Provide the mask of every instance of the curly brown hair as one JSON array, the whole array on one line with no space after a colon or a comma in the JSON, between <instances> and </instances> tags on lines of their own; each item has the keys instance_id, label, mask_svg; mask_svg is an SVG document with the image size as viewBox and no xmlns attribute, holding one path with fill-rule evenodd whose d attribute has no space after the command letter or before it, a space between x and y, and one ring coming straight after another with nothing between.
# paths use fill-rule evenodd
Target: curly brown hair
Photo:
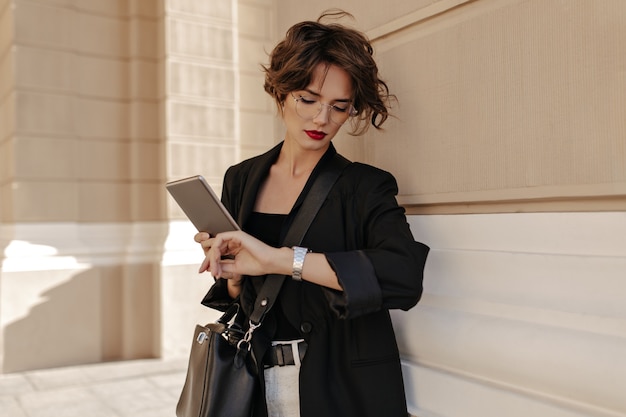
<instances>
[{"instance_id":1,"label":"curly brown hair","mask_svg":"<svg viewBox=\"0 0 626 417\"><path fill-rule=\"evenodd\" d=\"M271 52L269 66L262 66L265 73L264 90L273 97L280 110L288 93L305 88L310 85L314 71L318 64L334 65L346 71L352 80L353 92L353 105L357 113L351 120L352 128L351 135L357 136L366 132L370 123L378 130L389 116L388 108L390 100L396 97L389 93L388 85L379 77L378 68L373 57L373 49L370 42L364 34L356 30L337 23L321 23L328 18L354 17L350 14L340 10L329 10L321 14L317 21L305 21L294 25L287 32L285 37Z\"/></svg>"}]
</instances>

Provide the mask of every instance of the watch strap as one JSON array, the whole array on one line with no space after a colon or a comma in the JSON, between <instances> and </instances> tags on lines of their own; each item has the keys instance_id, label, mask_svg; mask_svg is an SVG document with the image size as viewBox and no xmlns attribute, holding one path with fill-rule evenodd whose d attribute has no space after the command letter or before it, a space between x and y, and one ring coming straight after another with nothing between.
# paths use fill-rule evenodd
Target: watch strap
<instances>
[{"instance_id":1,"label":"watch strap","mask_svg":"<svg viewBox=\"0 0 626 417\"><path fill-rule=\"evenodd\" d=\"M307 248L297 246L293 246L294 254L293 258L292 275L292 279L296 281L302 281L302 274L305 257L308 252Z\"/></svg>"}]
</instances>

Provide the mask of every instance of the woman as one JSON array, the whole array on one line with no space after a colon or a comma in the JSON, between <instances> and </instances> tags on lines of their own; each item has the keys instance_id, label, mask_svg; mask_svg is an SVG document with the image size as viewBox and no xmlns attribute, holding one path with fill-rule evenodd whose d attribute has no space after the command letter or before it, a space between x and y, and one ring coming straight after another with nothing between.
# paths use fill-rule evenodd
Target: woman
<instances>
[{"instance_id":1,"label":"woman","mask_svg":"<svg viewBox=\"0 0 626 417\"><path fill-rule=\"evenodd\" d=\"M379 129L388 116L389 91L386 84L379 78L370 43L362 33L335 23L323 24L325 18L347 13L338 12L323 14L317 22L303 22L292 27L271 54L269 67L265 67L265 90L275 99L286 128L284 140L268 152L229 168L225 176L222 200L244 231L222 233L214 237L199 232L194 239L203 246L206 257L199 272L209 271L217 280L202 303L223 311L236 299L247 314L251 314L258 286L268 274L281 274L297 278L286 280L276 303L253 338L253 352L263 360L259 367L263 392L255 409L255 416L353 417L407 417L407 411L398 350L388 310L413 308L421 296L423 271L429 247L414 241L402 209L396 203L397 183L391 174L365 164L351 163L342 172L304 238L301 248L280 247L280 243L311 184L336 152L331 142L346 121L352 125L352 134L363 134L370 124ZM277 365L277 357L288 358Z\"/></svg>"}]
</instances>

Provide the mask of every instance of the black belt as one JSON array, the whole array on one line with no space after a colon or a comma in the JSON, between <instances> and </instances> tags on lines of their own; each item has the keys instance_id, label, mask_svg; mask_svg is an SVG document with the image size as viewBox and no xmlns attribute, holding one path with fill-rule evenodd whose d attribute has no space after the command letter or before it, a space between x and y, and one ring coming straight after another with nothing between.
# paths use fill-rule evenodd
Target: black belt
<instances>
[{"instance_id":1,"label":"black belt","mask_svg":"<svg viewBox=\"0 0 626 417\"><path fill-rule=\"evenodd\" d=\"M264 368L269 368L277 366L295 365L294 355L293 351L292 344L278 344L270 347L265 355L264 364ZM303 341L298 343L298 354L301 362L304 357L307 349L307 343Z\"/></svg>"}]
</instances>

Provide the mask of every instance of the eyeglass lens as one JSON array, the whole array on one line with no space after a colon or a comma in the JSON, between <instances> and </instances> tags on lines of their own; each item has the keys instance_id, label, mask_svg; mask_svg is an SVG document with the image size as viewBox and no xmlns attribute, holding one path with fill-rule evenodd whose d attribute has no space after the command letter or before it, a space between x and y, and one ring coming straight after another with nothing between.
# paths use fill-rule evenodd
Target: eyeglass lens
<instances>
[{"instance_id":1,"label":"eyeglass lens","mask_svg":"<svg viewBox=\"0 0 626 417\"><path fill-rule=\"evenodd\" d=\"M318 116L324 107L327 107L330 114L330 119L335 123L340 125L344 124L351 114L352 106L348 103L341 103L333 105L323 103L313 98L293 96L296 104L296 111L299 116L305 119L310 120Z\"/></svg>"}]
</instances>

